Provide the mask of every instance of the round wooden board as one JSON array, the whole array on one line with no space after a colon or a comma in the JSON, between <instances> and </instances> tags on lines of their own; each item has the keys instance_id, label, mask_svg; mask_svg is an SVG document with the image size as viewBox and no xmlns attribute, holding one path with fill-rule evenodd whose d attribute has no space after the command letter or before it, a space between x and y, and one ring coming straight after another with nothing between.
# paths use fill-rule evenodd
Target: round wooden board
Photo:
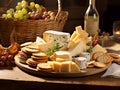
<instances>
[{"instance_id":1,"label":"round wooden board","mask_svg":"<svg viewBox=\"0 0 120 90\"><path fill-rule=\"evenodd\" d=\"M112 64L110 63L105 66L107 67L101 68L87 68L87 69L80 72L73 73L63 72L49 72L41 71L37 71L37 69L35 68L30 67L29 65L20 63L20 58L18 58L17 54L15 57L15 62L18 67L23 70L29 73L41 76L54 77L79 77L93 75L104 71Z\"/></svg>"}]
</instances>

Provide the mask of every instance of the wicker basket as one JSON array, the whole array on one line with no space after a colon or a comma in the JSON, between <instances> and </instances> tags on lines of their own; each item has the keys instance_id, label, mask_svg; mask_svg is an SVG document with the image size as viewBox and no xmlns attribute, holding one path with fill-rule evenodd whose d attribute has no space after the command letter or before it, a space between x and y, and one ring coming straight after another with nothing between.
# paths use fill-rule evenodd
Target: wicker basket
<instances>
[{"instance_id":1,"label":"wicker basket","mask_svg":"<svg viewBox=\"0 0 120 90\"><path fill-rule=\"evenodd\" d=\"M14 42L16 42L20 44L28 41L35 41L37 35L38 36L42 37L44 31L49 30L51 30L62 31L68 16L68 12L66 11L61 11L61 0L58 0L58 8L57 13L55 19L56 20L28 20L24 21L16 20L18 21L12 20L13 21L9 20L12 22L9 22L7 20L3 20L5 23L6 21L8 25L10 25L10 23L12 23L11 28L8 27L10 32L9 31L10 35L6 37L8 37L11 39L9 39L4 37L4 40L1 41L5 42L3 43L6 44L5 40L6 38L8 43L11 42L9 43ZM5 35L8 31L8 29L4 30L4 31ZM6 27L7 25L5 26L4 24L3 27ZM11 32L12 30L12 34ZM3 39L3 37L1 38ZM13 26L15 27L12 27ZM11 41L8 41L9 40Z\"/></svg>"},{"instance_id":2,"label":"wicker basket","mask_svg":"<svg viewBox=\"0 0 120 90\"><path fill-rule=\"evenodd\" d=\"M48 21L44 20L35 20L19 21L14 21L15 27L15 41L17 41L19 43L23 43L27 41L35 41L36 37L36 36L40 36L42 37L43 32L47 30L51 30L62 31L65 23L67 19L68 15L68 12L64 11L61 11L61 2L62 1L58 0L58 11L56 15L56 19L54 20L46 20Z\"/></svg>"}]
</instances>

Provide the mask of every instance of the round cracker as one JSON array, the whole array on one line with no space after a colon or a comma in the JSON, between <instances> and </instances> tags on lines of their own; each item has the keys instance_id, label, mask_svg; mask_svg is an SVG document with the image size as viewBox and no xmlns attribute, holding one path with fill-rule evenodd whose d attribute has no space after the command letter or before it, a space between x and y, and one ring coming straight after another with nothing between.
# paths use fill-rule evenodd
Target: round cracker
<instances>
[{"instance_id":1,"label":"round cracker","mask_svg":"<svg viewBox=\"0 0 120 90\"><path fill-rule=\"evenodd\" d=\"M44 57L48 56L44 53L42 52L38 52L36 53L32 53L33 56L39 57L43 57L46 56Z\"/></svg>"},{"instance_id":2,"label":"round cracker","mask_svg":"<svg viewBox=\"0 0 120 90\"><path fill-rule=\"evenodd\" d=\"M94 61L89 61L88 64L89 65L95 64L93 63L96 61L92 60Z\"/></svg>"},{"instance_id":3,"label":"round cracker","mask_svg":"<svg viewBox=\"0 0 120 90\"><path fill-rule=\"evenodd\" d=\"M36 67L38 65L36 64L42 63L46 63L48 61L46 60L34 60L31 58L30 58L26 60L26 64L28 64L30 66Z\"/></svg>"},{"instance_id":4,"label":"round cracker","mask_svg":"<svg viewBox=\"0 0 120 90\"><path fill-rule=\"evenodd\" d=\"M94 62L94 65L99 68L107 67L106 66L106 64L99 62Z\"/></svg>"},{"instance_id":5,"label":"round cracker","mask_svg":"<svg viewBox=\"0 0 120 90\"><path fill-rule=\"evenodd\" d=\"M96 58L104 54L103 52L97 51L99 52L95 52L92 57L93 61L94 60L98 59Z\"/></svg>"},{"instance_id":6,"label":"round cracker","mask_svg":"<svg viewBox=\"0 0 120 90\"><path fill-rule=\"evenodd\" d=\"M118 54L112 53L107 53L114 59L120 59L120 56Z\"/></svg>"},{"instance_id":7,"label":"round cracker","mask_svg":"<svg viewBox=\"0 0 120 90\"><path fill-rule=\"evenodd\" d=\"M25 47L23 48L23 52L25 52L29 54L35 53L40 51L37 49L32 49Z\"/></svg>"},{"instance_id":8,"label":"round cracker","mask_svg":"<svg viewBox=\"0 0 120 90\"><path fill-rule=\"evenodd\" d=\"M104 64L112 62L112 57L111 57L106 53L102 55L98 57L97 57L96 61L103 63L106 63Z\"/></svg>"},{"instance_id":9,"label":"round cracker","mask_svg":"<svg viewBox=\"0 0 120 90\"><path fill-rule=\"evenodd\" d=\"M41 57L31 56L32 59L37 60L44 60L44 59L48 60L48 57L46 56Z\"/></svg>"},{"instance_id":10,"label":"round cracker","mask_svg":"<svg viewBox=\"0 0 120 90\"><path fill-rule=\"evenodd\" d=\"M26 64L28 64L30 66L36 67L39 62L36 61L31 58L30 58L26 60Z\"/></svg>"},{"instance_id":11,"label":"round cracker","mask_svg":"<svg viewBox=\"0 0 120 90\"><path fill-rule=\"evenodd\" d=\"M34 42L26 42L22 44L19 46L24 47L32 44Z\"/></svg>"},{"instance_id":12,"label":"round cracker","mask_svg":"<svg viewBox=\"0 0 120 90\"><path fill-rule=\"evenodd\" d=\"M52 71L52 68L50 64L48 63L40 63L37 65L37 69L43 71Z\"/></svg>"}]
</instances>

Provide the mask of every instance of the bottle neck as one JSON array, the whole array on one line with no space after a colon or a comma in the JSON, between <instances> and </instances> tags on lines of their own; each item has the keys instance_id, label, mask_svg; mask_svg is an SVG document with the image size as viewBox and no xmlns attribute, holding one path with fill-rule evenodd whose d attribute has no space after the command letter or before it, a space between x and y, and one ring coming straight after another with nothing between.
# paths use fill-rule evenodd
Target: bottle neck
<instances>
[{"instance_id":1,"label":"bottle neck","mask_svg":"<svg viewBox=\"0 0 120 90\"><path fill-rule=\"evenodd\" d=\"M89 0L89 5L95 7L95 0Z\"/></svg>"}]
</instances>

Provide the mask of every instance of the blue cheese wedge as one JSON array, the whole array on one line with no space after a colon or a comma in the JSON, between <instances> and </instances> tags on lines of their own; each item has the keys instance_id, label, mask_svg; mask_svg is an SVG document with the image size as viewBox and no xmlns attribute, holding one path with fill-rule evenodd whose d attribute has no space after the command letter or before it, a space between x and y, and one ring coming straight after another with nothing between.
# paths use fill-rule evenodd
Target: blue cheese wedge
<instances>
[{"instance_id":1,"label":"blue cheese wedge","mask_svg":"<svg viewBox=\"0 0 120 90\"><path fill-rule=\"evenodd\" d=\"M70 34L65 32L62 32L50 30L49 31L45 31L43 34L43 39L47 42L52 42L55 44L53 45L59 44L61 46L66 46L68 43L70 39Z\"/></svg>"},{"instance_id":2,"label":"blue cheese wedge","mask_svg":"<svg viewBox=\"0 0 120 90\"><path fill-rule=\"evenodd\" d=\"M77 57L72 60L78 65L81 70L86 69L88 65L87 63L87 59L84 57Z\"/></svg>"},{"instance_id":3,"label":"blue cheese wedge","mask_svg":"<svg viewBox=\"0 0 120 90\"><path fill-rule=\"evenodd\" d=\"M90 62L91 57L89 52L82 52L80 55L80 57L85 57L89 63L89 60Z\"/></svg>"}]
</instances>

